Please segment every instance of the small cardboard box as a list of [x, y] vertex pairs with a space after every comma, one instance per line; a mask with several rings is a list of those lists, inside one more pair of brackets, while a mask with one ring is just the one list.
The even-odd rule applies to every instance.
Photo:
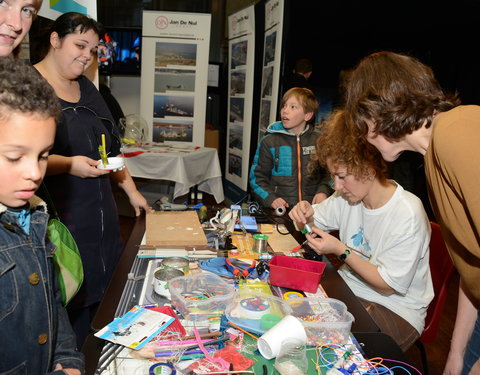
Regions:
[[217, 130], [206, 129], [205, 131], [204, 146], [206, 147], [219, 149], [219, 131]]
[[324, 262], [314, 261], [279, 255], [275, 255], [270, 262], [270, 284], [291, 289], [300, 290], [307, 292], [314, 293], [317, 291], [320, 280], [326, 265]]

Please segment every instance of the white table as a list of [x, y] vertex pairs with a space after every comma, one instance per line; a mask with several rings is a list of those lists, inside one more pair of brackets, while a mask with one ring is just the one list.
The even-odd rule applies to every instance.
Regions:
[[172, 146], [172, 147], [158, 145], [154, 147], [131, 147], [121, 148], [125, 158], [125, 163], [130, 173], [134, 177], [162, 180], [167, 180], [175, 182], [174, 193], [174, 199], [190, 192], [190, 188], [197, 186], [200, 191], [213, 195], [217, 203], [223, 202], [224, 198], [221, 170], [217, 150], [214, 148], [203, 148], [193, 149], [189, 147]]

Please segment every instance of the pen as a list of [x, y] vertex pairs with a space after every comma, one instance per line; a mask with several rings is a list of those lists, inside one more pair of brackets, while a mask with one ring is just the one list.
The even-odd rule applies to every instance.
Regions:
[[256, 336], [241, 328], [235, 324], [229, 321], [228, 320], [228, 324], [230, 324], [230, 325], [244, 333], [253, 338], [256, 340], [258, 340], [258, 336], [257, 338]]
[[[181, 354], [179, 353], [181, 352], [173, 351], [166, 351], [164, 352], [154, 351], [154, 355], [156, 358], [161, 357], [168, 357], [173, 356], [177, 353]], [[200, 349], [197, 349], [193, 350], [188, 350], [182, 353], [182, 355], [196, 354], [200, 354], [203, 353]], [[206, 348], [207, 352], [214, 352], [218, 349], [212, 348]]]
[[158, 307], [158, 304], [152, 304], [148, 305], [142, 305], [139, 307], [148, 308], [146, 309]]

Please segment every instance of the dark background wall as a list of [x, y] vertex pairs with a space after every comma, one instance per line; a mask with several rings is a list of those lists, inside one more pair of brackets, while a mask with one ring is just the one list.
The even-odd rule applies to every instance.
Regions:
[[286, 45], [285, 70], [290, 72], [296, 59], [302, 57], [310, 58], [314, 64], [314, 70], [311, 79], [315, 86], [320, 87], [337, 88], [340, 70], [352, 68], [364, 55], [384, 49], [411, 54], [432, 67], [443, 87], [449, 91], [459, 91], [464, 103], [480, 103], [480, 81], [478, 53], [480, 42], [480, 0], [439, 2], [417, 0], [395, 1], [358, 1], [354, 3], [347, 1], [322, 1], [294, 0], [287, 3], [288, 36]]

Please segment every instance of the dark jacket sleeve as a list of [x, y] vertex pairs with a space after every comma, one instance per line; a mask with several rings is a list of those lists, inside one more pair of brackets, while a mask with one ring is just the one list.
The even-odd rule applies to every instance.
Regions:
[[328, 196], [327, 197], [333, 194], [334, 190], [331, 188], [330, 183], [331, 178], [322, 167], [320, 167], [319, 176], [320, 181], [317, 188], [316, 194], [320, 193], [324, 193]]
[[274, 160], [264, 138], [260, 142], [257, 149], [250, 172], [250, 186], [255, 199], [260, 204], [265, 207], [271, 207], [272, 202], [277, 198], [274, 188], [270, 183], [271, 172], [274, 166]]

